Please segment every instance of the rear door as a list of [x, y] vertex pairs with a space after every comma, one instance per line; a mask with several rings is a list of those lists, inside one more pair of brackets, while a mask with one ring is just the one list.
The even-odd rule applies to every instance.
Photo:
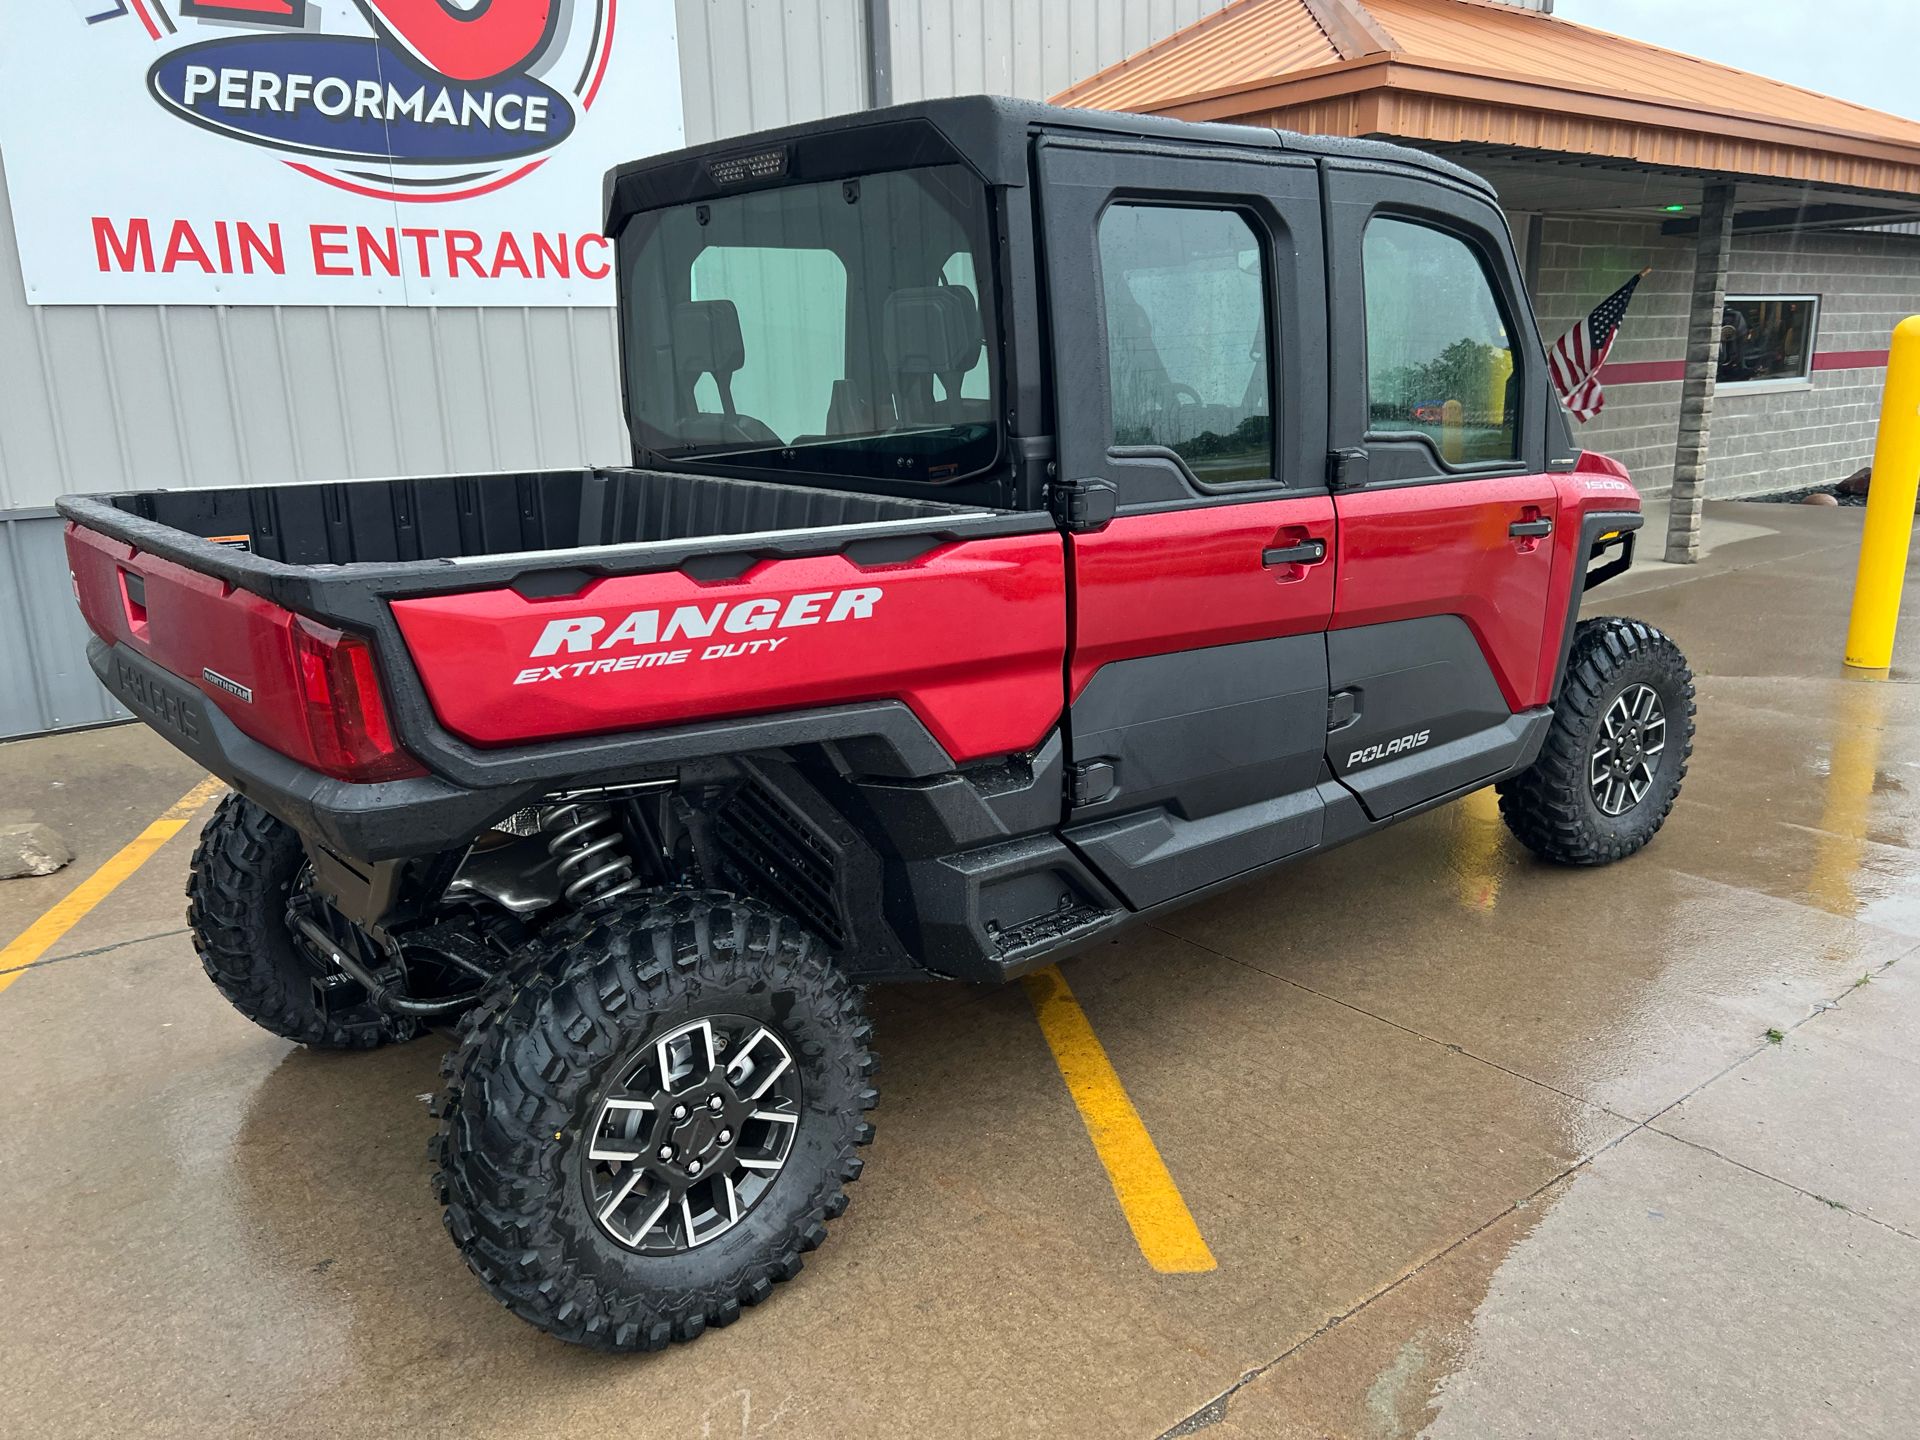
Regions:
[[1339, 459], [1337, 586], [1328, 644], [1331, 689], [1329, 765], [1378, 820], [1508, 769], [1537, 741], [1548, 696], [1537, 693], [1547, 624], [1558, 498], [1545, 466], [1546, 377], [1503, 218], [1490, 201], [1462, 185], [1381, 167], [1350, 168], [1327, 163], [1327, 214], [1334, 337], [1331, 400], [1333, 446]]
[[1056, 388], [1059, 475], [1086, 517], [1069, 537], [1072, 593], [1068, 670], [1073, 791], [1068, 836], [1134, 906], [1157, 904], [1318, 843], [1327, 682], [1325, 635], [1333, 603], [1334, 509], [1324, 481], [1325, 414], [1323, 249], [1315, 167], [1277, 152], [1049, 137], [1038, 148]]

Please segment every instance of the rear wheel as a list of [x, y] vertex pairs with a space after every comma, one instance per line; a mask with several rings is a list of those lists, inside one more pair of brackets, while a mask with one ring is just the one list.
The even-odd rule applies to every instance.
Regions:
[[364, 1049], [417, 1034], [414, 1023], [385, 1016], [355, 987], [335, 988], [331, 993], [349, 998], [323, 1002], [320, 971], [294, 937], [287, 923], [287, 900], [306, 872], [307, 860], [297, 832], [248, 799], [233, 793], [224, 798], [201, 834], [191, 862], [188, 917], [195, 948], [210, 979], [236, 1009], [262, 1027], [285, 1038], [319, 1048]]
[[1681, 652], [1660, 630], [1620, 616], [1582, 621], [1576, 631], [1549, 735], [1534, 766], [1499, 785], [1501, 813], [1514, 834], [1536, 854], [1562, 864], [1595, 865], [1619, 860], [1643, 847], [1660, 828], [1671, 809], [1685, 775], [1694, 735], [1694, 679]]
[[562, 1339], [609, 1350], [655, 1350], [731, 1321], [800, 1269], [802, 1254], [818, 1245], [862, 1166], [856, 1150], [872, 1138], [871, 1031], [854, 987], [829, 964], [819, 940], [768, 908], [724, 894], [705, 893], [615, 901], [528, 943], [508, 979], [463, 1022], [463, 1044], [450, 1058], [435, 1153], [447, 1227], [470, 1267], [511, 1311]]

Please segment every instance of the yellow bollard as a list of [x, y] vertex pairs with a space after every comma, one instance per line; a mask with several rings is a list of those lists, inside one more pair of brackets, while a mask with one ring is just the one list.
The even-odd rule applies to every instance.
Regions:
[[1916, 491], [1920, 489], [1920, 316], [1911, 316], [1894, 329], [1883, 397], [1845, 655], [1845, 665], [1864, 670], [1886, 670], [1891, 661], [1909, 547], [1915, 523]]
[[1507, 396], [1507, 386], [1513, 373], [1514, 364], [1511, 350], [1496, 350], [1493, 354], [1489, 372], [1489, 381], [1486, 402], [1486, 412], [1495, 428], [1505, 423]]
[[1441, 408], [1442, 412], [1440, 446], [1443, 457], [1450, 464], [1460, 463], [1464, 457], [1464, 407], [1461, 401], [1456, 398], [1446, 400]]

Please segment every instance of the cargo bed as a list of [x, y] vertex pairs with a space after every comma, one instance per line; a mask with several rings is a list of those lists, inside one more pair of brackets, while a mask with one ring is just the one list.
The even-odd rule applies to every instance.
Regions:
[[[1051, 516], [736, 478], [609, 467], [519, 473], [129, 493], [63, 499], [76, 594], [95, 639], [89, 659], [116, 696], [212, 768], [285, 814], [306, 794], [334, 817], [304, 820], [360, 855], [386, 846], [383, 835], [343, 834], [344, 808], [394, 806], [353, 790], [457, 787], [447, 824], [471, 824], [475, 800], [492, 811], [561, 778], [610, 778], [712, 749], [721, 728], [732, 751], [784, 733], [783, 715], [803, 716], [811, 732], [893, 736], [908, 771], [1008, 753], [1037, 742], [1058, 721], [1065, 636], [1064, 551]], [[331, 716], [376, 714], [380, 733], [333, 734]], [[445, 830], [416, 820], [407, 848], [445, 841]], [[331, 691], [316, 701], [313, 674], [330, 666]], [[288, 776], [261, 748], [296, 762], [306, 776]]]
[[69, 509], [85, 508], [90, 527], [111, 530], [94, 501], [134, 519], [288, 565], [332, 565], [478, 559], [490, 557], [920, 521], [991, 512], [929, 501], [725, 477], [611, 468], [574, 469], [124, 493], [87, 497]]

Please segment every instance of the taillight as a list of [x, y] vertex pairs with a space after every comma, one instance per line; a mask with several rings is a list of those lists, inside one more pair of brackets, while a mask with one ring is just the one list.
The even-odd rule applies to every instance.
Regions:
[[290, 629], [298, 690], [313, 763], [323, 773], [354, 782], [369, 782], [422, 776], [428, 772], [398, 746], [388, 719], [371, 649], [364, 639], [295, 615]]

